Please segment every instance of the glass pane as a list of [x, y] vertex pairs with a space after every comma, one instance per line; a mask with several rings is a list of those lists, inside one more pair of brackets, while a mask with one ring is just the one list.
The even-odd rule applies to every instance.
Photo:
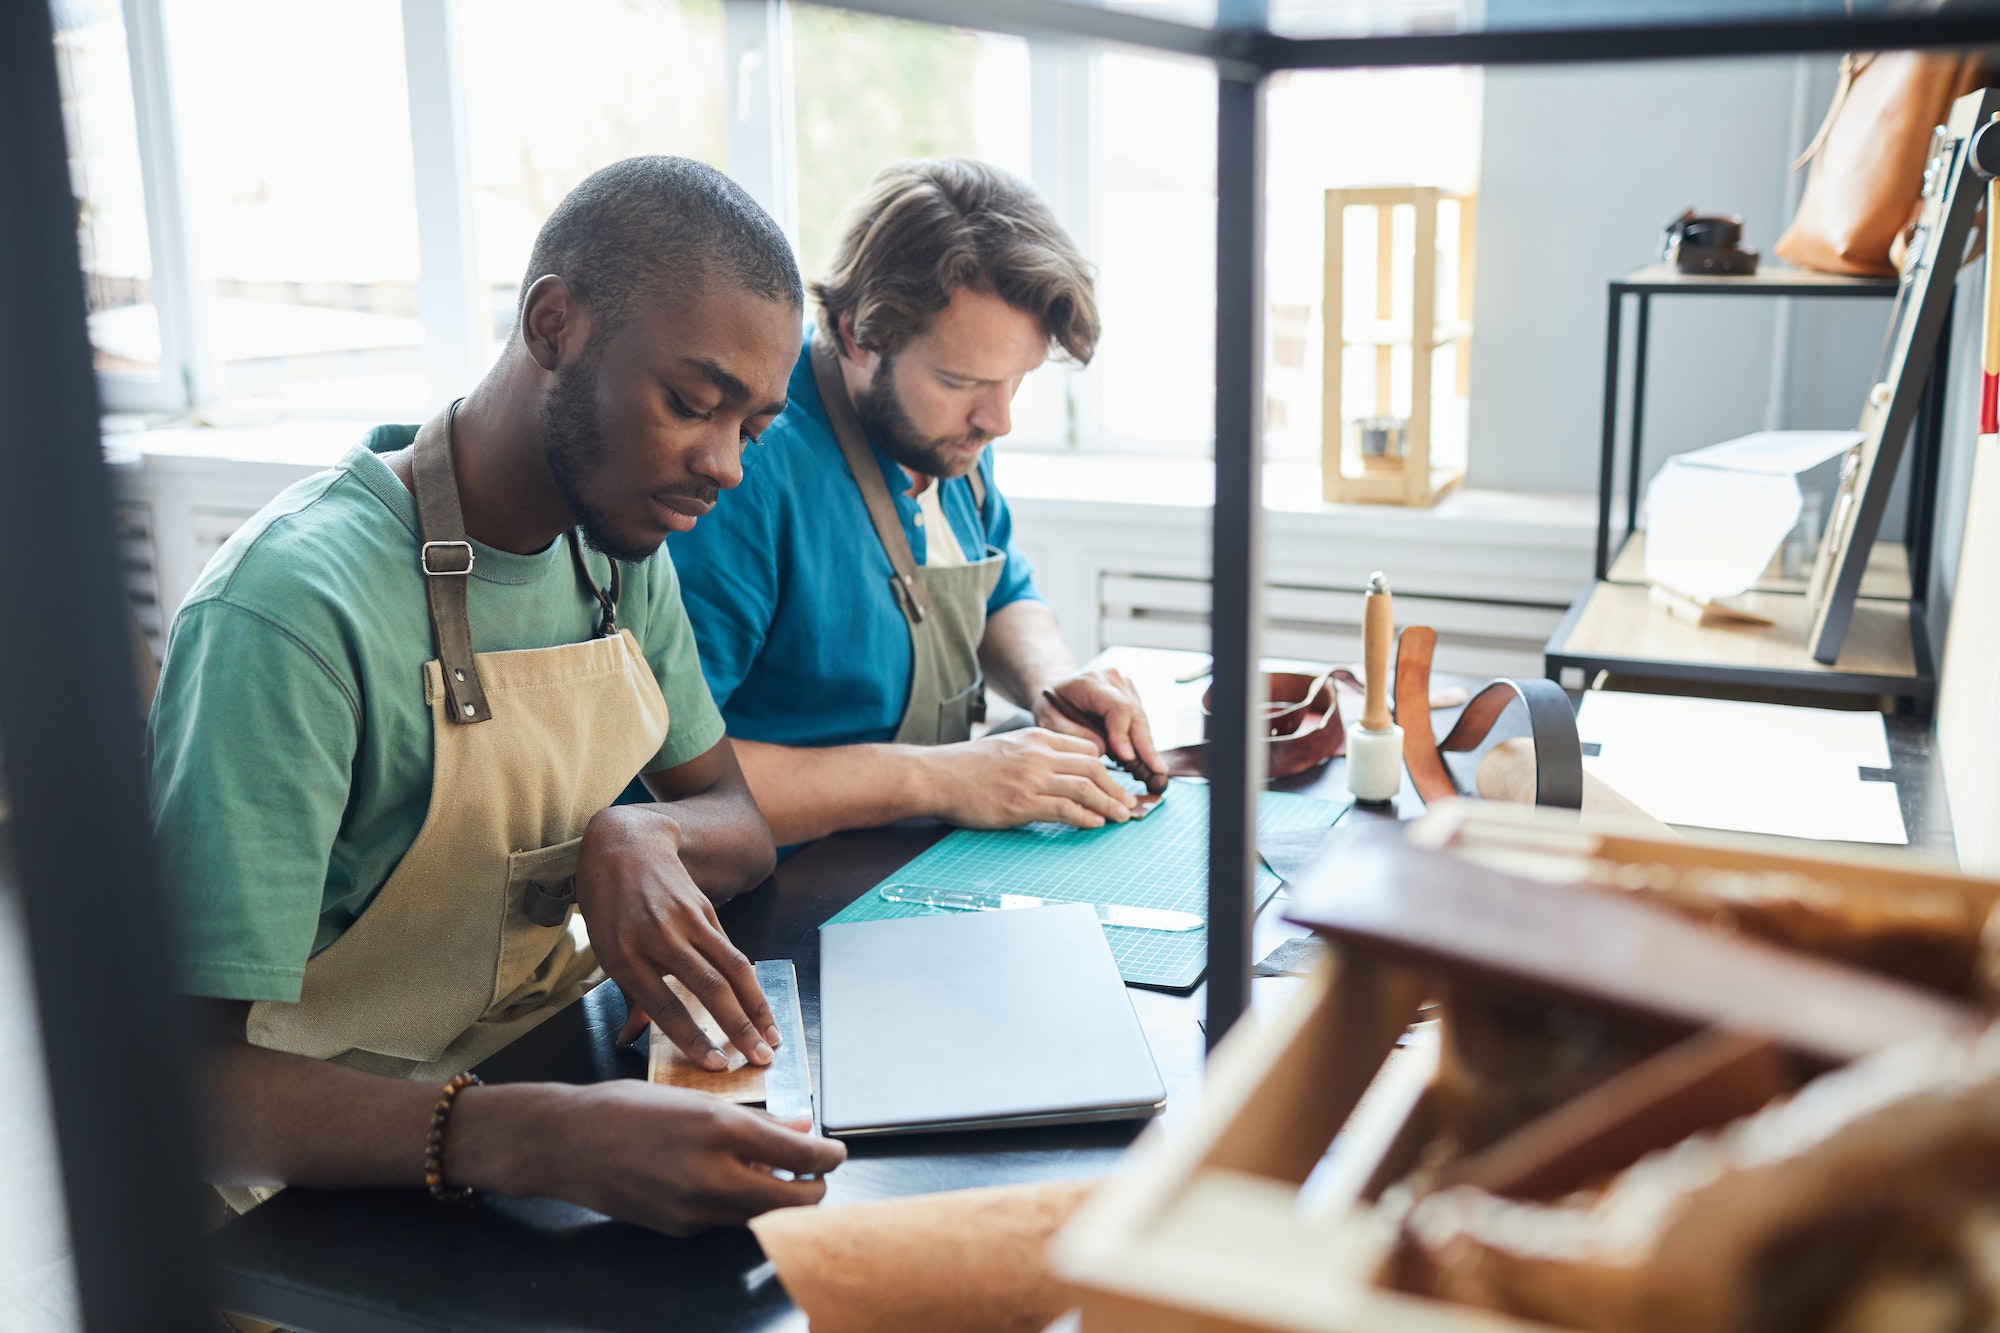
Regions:
[[792, 9], [801, 268], [809, 280], [823, 273], [845, 209], [880, 167], [897, 159], [957, 155], [979, 157], [1026, 179], [1030, 177], [1027, 51], [1023, 40], [866, 16], [808, 4]]
[[[1315, 461], [1320, 457], [1324, 312], [1325, 190], [1371, 186], [1432, 186], [1459, 193], [1474, 189], [1478, 175], [1481, 75], [1475, 68], [1288, 73], [1273, 78], [1267, 106], [1267, 452], [1274, 460]], [[1387, 318], [1377, 318], [1376, 209], [1356, 206], [1346, 209], [1344, 286], [1349, 340], [1377, 337], [1409, 340], [1415, 210], [1406, 205], [1393, 210], [1394, 246]], [[1437, 321], [1448, 326], [1459, 320], [1459, 206], [1449, 199], [1438, 206], [1436, 278]], [[1396, 404], [1374, 403], [1374, 352], [1350, 347], [1343, 376], [1346, 418], [1409, 410], [1407, 371]], [[1432, 416], [1434, 451], [1463, 434], [1463, 376], [1456, 360], [1447, 358]]]
[[417, 316], [418, 244], [400, 10], [397, 0], [318, 0], [277, 5], [259, 0], [205, 0], [166, 6], [190, 215], [208, 292], [207, 322], [224, 394], [242, 404], [280, 412], [421, 414], [431, 394], [421, 358], [423, 327]]
[[1097, 59], [1094, 102], [1096, 148], [1092, 176], [1092, 233], [1104, 330], [1091, 373], [1091, 433], [1111, 447], [1206, 449], [1213, 436], [1214, 283], [1216, 95], [1214, 73], [1194, 63], [1147, 58], [1106, 51]]
[[125, 29], [117, 0], [61, 0], [51, 6], [73, 192], [78, 202], [80, 256], [85, 276], [91, 338], [98, 370], [157, 375], [160, 356], [159, 321], [152, 300], [152, 269]]
[[567, 192], [594, 170], [632, 156], [671, 153], [726, 169], [725, 63], [720, 0], [571, 0], [554, 23], [546, 0], [480, 0], [458, 6], [459, 65], [466, 104], [479, 273], [490, 298], [495, 349], [511, 335], [518, 292], [537, 231]]

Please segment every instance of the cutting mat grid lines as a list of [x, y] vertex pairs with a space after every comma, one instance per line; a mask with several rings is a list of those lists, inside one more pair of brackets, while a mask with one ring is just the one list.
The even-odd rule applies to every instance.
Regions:
[[[1184, 911], [1206, 916], [1209, 794], [1206, 784], [1175, 781], [1167, 799], [1145, 820], [1087, 830], [1045, 822], [999, 831], [957, 830], [889, 876], [883, 883], [1028, 895], [1047, 899]], [[1171, 932], [1107, 926], [1104, 933], [1127, 983], [1176, 990], [1190, 990], [1199, 980], [1206, 964], [1206, 930]], [[1259, 807], [1258, 832], [1267, 834], [1329, 827], [1346, 808], [1345, 803], [1286, 793], [1264, 793]], [[867, 921], [930, 914], [946, 909], [886, 901], [873, 888], [827, 922]], [[1259, 864], [1254, 890], [1259, 908], [1280, 888], [1280, 878]]]

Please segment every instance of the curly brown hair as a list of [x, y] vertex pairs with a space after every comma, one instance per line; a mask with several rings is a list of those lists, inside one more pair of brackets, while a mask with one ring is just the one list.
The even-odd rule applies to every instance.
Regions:
[[818, 323], [823, 335], [837, 340], [841, 316], [851, 315], [857, 344], [889, 356], [926, 329], [960, 287], [992, 295], [1037, 319], [1052, 345], [1076, 363], [1089, 363], [1100, 332], [1091, 268], [1048, 207], [1030, 187], [1005, 171], [965, 157], [896, 162], [882, 169], [849, 208], [828, 276], [809, 285], [819, 304]]

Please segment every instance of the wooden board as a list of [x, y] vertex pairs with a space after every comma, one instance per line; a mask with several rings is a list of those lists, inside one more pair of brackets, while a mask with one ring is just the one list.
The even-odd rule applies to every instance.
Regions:
[[1570, 885], [1543, 883], [1494, 871], [1446, 853], [1357, 841], [1326, 862], [1300, 887], [1287, 919], [1320, 931], [1353, 952], [1471, 984], [1602, 1005], [1634, 1016], [1691, 1030], [1712, 1025], [1765, 1035], [1807, 1058], [1840, 1065], [1909, 1039], [1978, 1030], [1986, 1021], [1978, 1011], [1928, 990], [1706, 927], [1650, 905]]
[[1812, 607], [1804, 596], [1753, 592], [1731, 600], [1774, 622], [1769, 628], [1704, 627], [1675, 618], [1653, 604], [1647, 586], [1604, 582], [1595, 586], [1567, 639], [1549, 649], [1556, 656], [1611, 657], [1639, 662], [1671, 662], [1735, 668], [1751, 668], [1817, 674], [1919, 679], [1906, 601], [1859, 599], [1837, 662], [1829, 667], [1811, 659], [1807, 638], [1812, 622]]
[[2000, 874], [2000, 436], [1986, 436], [1977, 440], [1960, 557], [1940, 681], [1937, 735], [1958, 858], [1966, 872]]

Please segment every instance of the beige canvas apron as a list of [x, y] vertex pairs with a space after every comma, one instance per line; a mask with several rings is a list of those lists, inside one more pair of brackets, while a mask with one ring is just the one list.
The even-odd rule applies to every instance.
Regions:
[[[571, 645], [473, 655], [464, 598], [471, 560], [451, 466], [448, 413], [424, 425], [414, 442], [415, 488], [425, 540], [422, 559], [440, 655], [423, 666], [421, 687], [433, 721], [434, 771], [426, 818], [413, 844], [353, 926], [307, 962], [299, 1001], [253, 1004], [247, 1034], [253, 1044], [410, 1079], [441, 1080], [474, 1065], [576, 999], [600, 978], [593, 954], [571, 931], [574, 902], [539, 913], [559, 924], [537, 925], [524, 912], [524, 898], [560, 887], [574, 872], [580, 838], [591, 817], [608, 806], [663, 745], [670, 723], [662, 691], [631, 632], [615, 628], [616, 565], [609, 592], [598, 592], [571, 534], [572, 559], [605, 611], [598, 638]], [[224, 1190], [239, 1209], [248, 1191]]]
[[[855, 415], [838, 368], [837, 352], [831, 340], [816, 337], [811, 344], [815, 379], [831, 425], [892, 568], [890, 587], [909, 629], [913, 654], [909, 696], [894, 742], [905, 744], [947, 744], [969, 739], [972, 726], [985, 718], [984, 681], [978, 658], [990, 596], [1005, 565], [1004, 553], [988, 545], [981, 559], [954, 566], [917, 566], [875, 455]], [[968, 475], [977, 506], [984, 510], [984, 484], [976, 469]]]

